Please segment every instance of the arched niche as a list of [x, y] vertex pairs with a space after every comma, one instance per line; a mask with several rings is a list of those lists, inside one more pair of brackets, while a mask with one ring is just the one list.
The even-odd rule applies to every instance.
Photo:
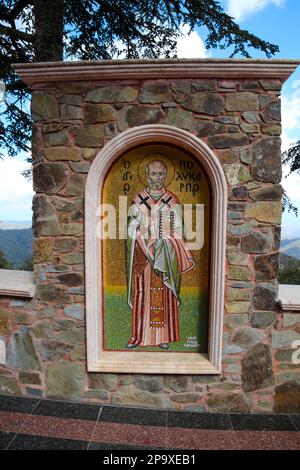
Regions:
[[[127, 130], [110, 141], [97, 155], [89, 171], [85, 192], [85, 242], [86, 296], [87, 350], [88, 372], [107, 372], [193, 374], [218, 374], [221, 370], [221, 360], [223, 325], [225, 268], [227, 200], [227, 189], [226, 180], [220, 163], [208, 146], [197, 137], [184, 130], [164, 125], [146, 125]], [[182, 152], [186, 152], [196, 160], [206, 173], [210, 186], [211, 198], [210, 250], [208, 337], [207, 352], [177, 352], [173, 355], [171, 351], [152, 352], [137, 350], [108, 350], [104, 347], [103, 318], [102, 314], [104, 301], [103, 292], [103, 245], [97, 236], [99, 217], [99, 205], [103, 202], [103, 190], [108, 172], [120, 158], [136, 148], [149, 145], [159, 145], [172, 146]]]

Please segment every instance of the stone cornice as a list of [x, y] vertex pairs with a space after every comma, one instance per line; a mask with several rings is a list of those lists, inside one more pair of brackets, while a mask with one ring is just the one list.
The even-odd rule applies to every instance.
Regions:
[[18, 297], [33, 298], [35, 293], [34, 277], [33, 272], [29, 271], [14, 270], [10, 270], [0, 269], [0, 296], [7, 296]]
[[222, 79], [226, 78], [235, 79], [278, 79], [283, 83], [295, 70], [300, 63], [300, 60], [262, 59], [153, 59], [149, 60], [117, 60], [101, 61], [55, 62], [20, 64], [13, 64], [12, 67], [22, 80], [30, 86], [57, 81], [81, 81], [86, 80], [93, 81], [120, 80], [159, 79], [180, 79], [215, 78]]

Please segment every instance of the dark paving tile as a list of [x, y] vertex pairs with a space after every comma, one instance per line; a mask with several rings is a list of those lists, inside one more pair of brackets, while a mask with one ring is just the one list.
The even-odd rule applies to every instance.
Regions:
[[74, 440], [53, 438], [38, 436], [18, 434], [9, 447], [8, 450], [86, 450], [89, 442]]
[[297, 430], [300, 431], [300, 415], [290, 415], [290, 417]]
[[37, 404], [39, 401], [39, 399], [19, 397], [14, 396], [0, 395], [0, 410], [3, 411], [9, 411], [27, 413], [31, 413], [33, 409]]
[[1, 432], [0, 433], [0, 450], [2, 450], [6, 449], [8, 445], [12, 440], [15, 435], [15, 433]]
[[167, 412], [154, 410], [133, 408], [122, 408], [107, 406], [103, 406], [100, 416], [99, 421], [111, 422], [129, 424], [133, 424], [149, 426], [158, 426], [162, 427], [166, 426], [167, 416]]
[[91, 421], [97, 421], [100, 409], [100, 405], [94, 405], [74, 403], [57, 401], [53, 400], [41, 400], [37, 407], [35, 409], [33, 413], [34, 415], [53, 416], [51, 417], [67, 418], [84, 420]]
[[234, 430], [265, 431], [296, 431], [295, 427], [291, 421], [288, 415], [252, 415], [230, 414], [229, 416], [233, 426]]
[[168, 411], [167, 427], [171, 427], [201, 429], [226, 430], [231, 430], [232, 428], [228, 415], [224, 414], [218, 414], [200, 413], [188, 412]]

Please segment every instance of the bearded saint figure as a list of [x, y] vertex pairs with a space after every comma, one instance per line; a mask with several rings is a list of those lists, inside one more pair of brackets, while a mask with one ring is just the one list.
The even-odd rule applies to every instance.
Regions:
[[135, 196], [129, 211], [126, 247], [126, 257], [128, 300], [128, 304], [132, 310], [132, 336], [126, 345], [127, 349], [132, 349], [138, 346], [158, 346], [165, 351], [169, 348], [169, 343], [179, 341], [179, 331], [178, 308], [180, 304], [180, 287], [181, 275], [194, 267], [195, 263], [183, 235], [183, 227], [182, 208], [176, 196], [165, 188], [167, 173], [167, 167], [163, 161], [156, 159], [146, 165], [145, 172], [148, 186]]

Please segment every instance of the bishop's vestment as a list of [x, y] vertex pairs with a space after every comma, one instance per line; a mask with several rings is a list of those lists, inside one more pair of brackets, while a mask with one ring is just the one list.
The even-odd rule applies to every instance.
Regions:
[[156, 197], [152, 195], [145, 189], [136, 195], [129, 210], [127, 239], [126, 244], [126, 258], [128, 297], [128, 303], [132, 310], [132, 337], [129, 344], [144, 346], [154, 346], [179, 341], [178, 307], [180, 303], [180, 287], [181, 275], [194, 267], [195, 263], [184, 238], [182, 208], [176, 196], [167, 189], [163, 195]]

